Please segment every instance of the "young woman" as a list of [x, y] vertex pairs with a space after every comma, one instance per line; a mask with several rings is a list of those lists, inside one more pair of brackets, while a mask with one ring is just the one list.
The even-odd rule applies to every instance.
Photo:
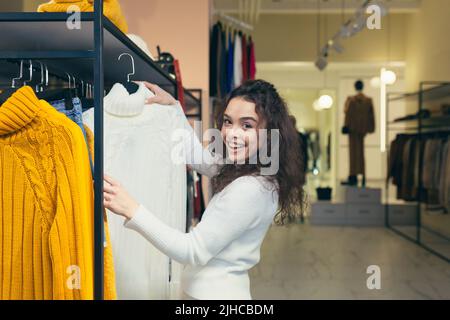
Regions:
[[[159, 220], [156, 216], [134, 200], [120, 184], [111, 177], [105, 176], [104, 197], [105, 207], [114, 213], [126, 217], [125, 226], [138, 232], [162, 252], [185, 266], [183, 273], [182, 286], [185, 298], [204, 299], [251, 299], [248, 271], [258, 263], [260, 258], [260, 246], [273, 219], [279, 225], [295, 222], [303, 209], [304, 200], [303, 187], [305, 181], [297, 133], [289, 116], [286, 104], [271, 84], [261, 80], [252, 80], [245, 83], [231, 92], [223, 109], [218, 114], [217, 122], [226, 151], [223, 156], [212, 154], [200, 144], [184, 115], [185, 125], [192, 143], [192, 150], [187, 150], [187, 154], [202, 152], [205, 162], [190, 165], [200, 173], [211, 177], [214, 194], [205, 211], [201, 221], [188, 233], [183, 233], [168, 226]], [[260, 152], [266, 143], [270, 149], [271, 141], [270, 130], [278, 129], [279, 135], [278, 149], [270, 152], [278, 152], [278, 170], [270, 175], [262, 175], [262, 169], [268, 165], [260, 160]], [[146, 86], [156, 94], [147, 103], [157, 103], [181, 109], [176, 100], [156, 85], [146, 83]], [[267, 129], [266, 138], [261, 140], [258, 129]]]

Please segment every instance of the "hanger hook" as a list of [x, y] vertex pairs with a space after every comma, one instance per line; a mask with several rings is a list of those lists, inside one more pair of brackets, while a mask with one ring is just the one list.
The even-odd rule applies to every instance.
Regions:
[[41, 75], [41, 79], [40, 83], [36, 85], [36, 92], [42, 91], [42, 88], [44, 84], [44, 66], [42, 62], [40, 61], [37, 62], [40, 64]]
[[31, 82], [32, 81], [33, 71], [33, 65], [32, 60], [29, 60], [30, 64], [29, 69], [30, 75], [30, 79], [26, 81], [23, 82], [23, 86], [25, 86], [27, 82]]
[[12, 88], [15, 88], [15, 80], [21, 80], [23, 76], [23, 60], [21, 60], [20, 65], [20, 72], [19, 77], [15, 78], [12, 79], [12, 85], [11, 83]]
[[84, 94], [84, 81], [80, 79], [81, 87], [81, 95], [83, 98]]
[[128, 53], [123, 53], [119, 55], [118, 59], [120, 62], [120, 60], [123, 55], [126, 55], [130, 57], [131, 58], [132, 66], [132, 73], [127, 74], [127, 82], [130, 82], [130, 76], [134, 75], [135, 73], [135, 66], [134, 59], [132, 55]]
[[69, 83], [68, 81], [69, 87], [70, 90], [71, 86], [71, 77], [67, 72], [65, 73], [68, 77]]
[[49, 84], [49, 74], [47, 65], [45, 63], [44, 67], [45, 65], [45, 86], [48, 86]]

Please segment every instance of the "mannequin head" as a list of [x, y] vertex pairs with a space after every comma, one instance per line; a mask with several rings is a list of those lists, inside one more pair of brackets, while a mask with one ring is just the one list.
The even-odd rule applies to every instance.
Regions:
[[361, 93], [362, 92], [364, 88], [364, 84], [362, 80], [357, 80], [354, 85], [355, 89], [358, 93]]

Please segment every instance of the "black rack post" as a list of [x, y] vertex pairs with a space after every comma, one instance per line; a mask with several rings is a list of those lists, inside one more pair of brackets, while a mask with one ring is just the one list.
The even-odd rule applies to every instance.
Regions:
[[94, 99], [95, 103], [94, 114], [94, 130], [95, 142], [94, 153], [95, 157], [94, 162], [94, 193], [95, 197], [94, 202], [94, 300], [103, 300], [104, 292], [103, 288], [104, 276], [103, 267], [104, 263], [103, 250], [104, 235], [103, 214], [104, 209], [103, 204], [103, 96], [104, 88], [103, 65], [103, 0], [95, 0], [94, 5], [94, 46], [95, 50], [94, 67]]

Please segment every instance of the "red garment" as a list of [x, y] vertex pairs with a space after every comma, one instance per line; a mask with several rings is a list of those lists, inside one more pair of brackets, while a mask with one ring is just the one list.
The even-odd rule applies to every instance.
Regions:
[[256, 76], [256, 66], [255, 49], [253, 40], [250, 37], [250, 42], [249, 47], [250, 45], [249, 66], [249, 79], [250, 79], [254, 80]]
[[183, 111], [187, 111], [185, 110], [184, 99], [184, 91], [182, 83], [181, 73], [180, 69], [179, 62], [176, 58], [174, 61], [174, 66], [177, 84], [177, 90], [178, 100], [183, 109]]
[[243, 78], [243, 82], [249, 79], [248, 68], [248, 58], [247, 45], [246, 36], [244, 35], [242, 35], [242, 60]]
[[194, 197], [194, 217], [198, 219], [199, 219], [202, 213], [201, 202], [201, 186], [198, 180], [197, 182], [195, 182], [196, 193]]

